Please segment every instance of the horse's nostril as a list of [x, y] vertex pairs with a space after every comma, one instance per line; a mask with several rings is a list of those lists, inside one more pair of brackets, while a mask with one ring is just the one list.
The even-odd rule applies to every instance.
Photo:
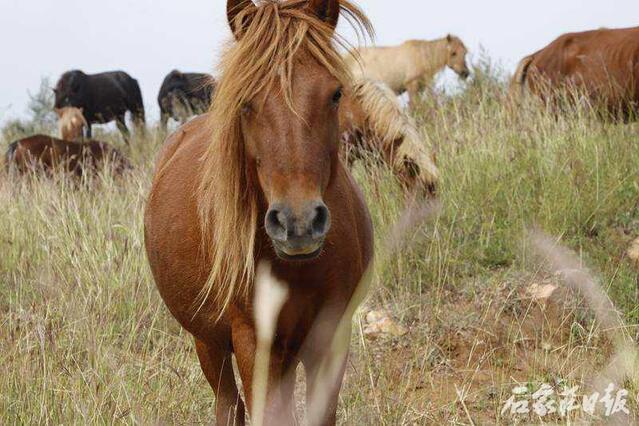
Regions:
[[275, 208], [271, 208], [267, 213], [265, 220], [265, 227], [268, 235], [272, 238], [277, 240], [284, 241], [287, 239], [287, 225], [286, 216], [283, 211]]
[[330, 226], [330, 216], [328, 208], [323, 204], [316, 207], [314, 211], [314, 217], [311, 225], [313, 238], [323, 238], [326, 234]]

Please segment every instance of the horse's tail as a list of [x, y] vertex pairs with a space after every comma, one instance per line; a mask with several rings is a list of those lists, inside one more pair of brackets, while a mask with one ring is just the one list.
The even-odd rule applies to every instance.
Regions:
[[8, 150], [5, 154], [4, 162], [5, 162], [4, 166], [6, 171], [8, 172], [12, 166], [14, 162], [16, 152], [18, 145], [18, 141], [15, 141], [8, 146]]
[[509, 93], [512, 99], [523, 94], [528, 76], [530, 66], [534, 58], [534, 55], [529, 55], [522, 59], [519, 63], [511, 80], [509, 89]]
[[[385, 149], [393, 152], [393, 168], [399, 171], [406, 167], [407, 163], [412, 163], [418, 167], [417, 178], [425, 187], [434, 188], [439, 180], [439, 173], [429, 149], [417, 128], [416, 123], [404, 110], [398, 101], [395, 93], [384, 83], [372, 80], [362, 80], [355, 83], [352, 93], [355, 102], [361, 107], [365, 119], [366, 133], [370, 133], [383, 144]], [[401, 141], [398, 147], [394, 148], [397, 141]]]

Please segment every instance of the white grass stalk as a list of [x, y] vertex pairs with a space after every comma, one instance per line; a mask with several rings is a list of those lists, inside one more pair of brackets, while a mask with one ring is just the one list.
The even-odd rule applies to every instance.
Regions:
[[270, 265], [263, 262], [258, 266], [256, 276], [254, 302], [254, 318], [256, 326], [256, 335], [257, 343], [253, 376], [252, 396], [253, 404], [253, 425], [261, 426], [264, 422], [268, 384], [268, 376], [270, 360], [270, 354], [278, 318], [282, 308], [288, 297], [288, 289], [284, 283], [277, 280], [272, 274]]

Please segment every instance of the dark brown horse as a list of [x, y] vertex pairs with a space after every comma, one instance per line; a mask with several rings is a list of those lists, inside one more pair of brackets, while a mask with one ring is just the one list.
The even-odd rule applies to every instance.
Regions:
[[[300, 361], [306, 369], [307, 387], [312, 390], [323, 381], [322, 392], [310, 391], [306, 402], [313, 407], [315, 398], [325, 400], [314, 424], [335, 424], [338, 396], [346, 361], [346, 351], [336, 361], [330, 347], [341, 319], [345, 316], [350, 331], [350, 301], [373, 257], [372, 223], [361, 192], [339, 157], [340, 144], [338, 111], [343, 87], [350, 84], [347, 69], [336, 47], [334, 31], [341, 11], [370, 30], [370, 24], [361, 12], [345, 0], [262, 0], [257, 7], [251, 0], [228, 0], [227, 13], [236, 41], [221, 60], [221, 75], [210, 113], [192, 120], [168, 139], [159, 158], [145, 216], [145, 238], [148, 257], [157, 287], [173, 316], [194, 336], [201, 367], [216, 395], [217, 425], [244, 424], [245, 403], [254, 421], [263, 415], [265, 424], [294, 424], [294, 371]], [[268, 371], [265, 411], [254, 412], [253, 381], [257, 341], [253, 302], [256, 266], [269, 262], [274, 277], [288, 286], [288, 297], [278, 318]], [[245, 402], [240, 398], [231, 363], [234, 353], [244, 388]], [[322, 365], [328, 359], [338, 367], [334, 376], [323, 374]], [[338, 333], [347, 346], [350, 333]]]
[[76, 142], [71, 142], [44, 135], [35, 135], [13, 142], [9, 147], [5, 157], [6, 167], [24, 173], [31, 171], [41, 171], [50, 172], [57, 168], [61, 168], [77, 176], [82, 176], [88, 172], [95, 173], [107, 164], [112, 167], [115, 173], [119, 174], [131, 167], [130, 163], [119, 151], [108, 144], [96, 141]]
[[[522, 59], [511, 82], [511, 95], [519, 95], [523, 90], [528, 90], [546, 101], [555, 101], [560, 100], [568, 95], [567, 100], [577, 100], [584, 95], [593, 106], [619, 118], [636, 117], [639, 110], [639, 27], [620, 29], [601, 29], [584, 32], [564, 34], [542, 49]], [[567, 88], [568, 94], [563, 93]]]

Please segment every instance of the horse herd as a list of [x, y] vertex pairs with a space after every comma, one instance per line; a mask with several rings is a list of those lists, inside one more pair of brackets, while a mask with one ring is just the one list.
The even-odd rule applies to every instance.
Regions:
[[[434, 40], [409, 40], [397, 46], [383, 47], [362, 47], [351, 51], [343, 57], [348, 70], [357, 82], [350, 88], [358, 96], [351, 96], [340, 109], [341, 136], [349, 164], [366, 152], [372, 152], [390, 164], [403, 184], [429, 194], [434, 192], [438, 178], [438, 171], [409, 115], [402, 110], [394, 96], [408, 92], [411, 108], [420, 96], [431, 89], [435, 76], [447, 66], [465, 80], [471, 75], [466, 59], [468, 50], [459, 37], [449, 34], [443, 38]], [[541, 50], [524, 58], [517, 67], [510, 85], [511, 99], [517, 100], [525, 93], [532, 93], [548, 104], [565, 98], [568, 92], [572, 101], [587, 101], [615, 117], [627, 119], [635, 115], [639, 94], [638, 28], [612, 30], [603, 28], [598, 30], [563, 35]], [[130, 164], [118, 150], [104, 143], [91, 140], [92, 125], [114, 121], [128, 143], [131, 134], [125, 120], [128, 112], [137, 131], [144, 132], [145, 117], [144, 104], [138, 82], [122, 70], [90, 75], [76, 69], [62, 74], [55, 87], [55, 110], [59, 118], [59, 138], [37, 135], [10, 144], [5, 160], [23, 172], [35, 166], [49, 168], [63, 162], [69, 171], [82, 175], [84, 165], [99, 166], [108, 158], [118, 171], [130, 169]], [[185, 73], [174, 69], [163, 80], [157, 99], [160, 111], [160, 127], [165, 130], [170, 117], [183, 124], [191, 117], [209, 111], [217, 83], [213, 76], [203, 73]], [[87, 162], [76, 159], [87, 156], [92, 158]]]
[[[296, 366], [301, 363], [306, 371], [308, 424], [335, 424], [338, 396], [345, 369], [350, 337], [350, 320], [359, 299], [358, 289], [367, 278], [374, 256], [372, 221], [365, 201], [348, 165], [364, 151], [373, 151], [396, 172], [406, 187], [432, 193], [439, 173], [411, 117], [397, 101], [397, 93], [408, 92], [412, 100], [428, 87], [436, 70], [448, 65], [463, 79], [470, 74], [465, 58], [467, 50], [459, 38], [451, 35], [432, 42], [411, 41], [394, 48], [366, 48], [355, 52], [356, 61], [341, 54], [336, 28], [341, 15], [360, 32], [372, 34], [372, 26], [363, 11], [346, 0], [227, 0], [227, 17], [235, 42], [222, 54], [217, 82], [204, 75], [173, 72], [166, 77], [159, 98], [164, 124], [179, 106], [190, 111], [207, 111], [182, 126], [167, 139], [159, 155], [144, 217], [145, 246], [154, 280], [171, 314], [193, 336], [201, 367], [216, 396], [217, 425], [244, 424], [246, 408], [255, 424], [296, 425], [294, 395]], [[534, 93], [548, 102], [552, 93], [547, 86], [576, 88], [594, 100], [602, 100], [615, 111], [627, 113], [639, 99], [639, 30], [601, 30], [564, 36], [522, 61], [511, 83], [512, 94]], [[145, 122], [138, 82], [122, 72], [93, 75], [71, 70], [56, 85], [56, 107], [63, 118], [61, 128], [115, 120], [125, 135], [124, 113], [129, 110], [138, 126]], [[255, 315], [268, 300], [256, 300], [256, 287], [270, 278], [285, 284], [286, 298], [276, 314], [266, 356], [264, 387], [254, 383], [262, 365], [257, 362], [266, 327]], [[242, 399], [230, 360], [234, 355], [244, 391]], [[21, 141], [10, 146], [11, 162], [19, 156]]]

